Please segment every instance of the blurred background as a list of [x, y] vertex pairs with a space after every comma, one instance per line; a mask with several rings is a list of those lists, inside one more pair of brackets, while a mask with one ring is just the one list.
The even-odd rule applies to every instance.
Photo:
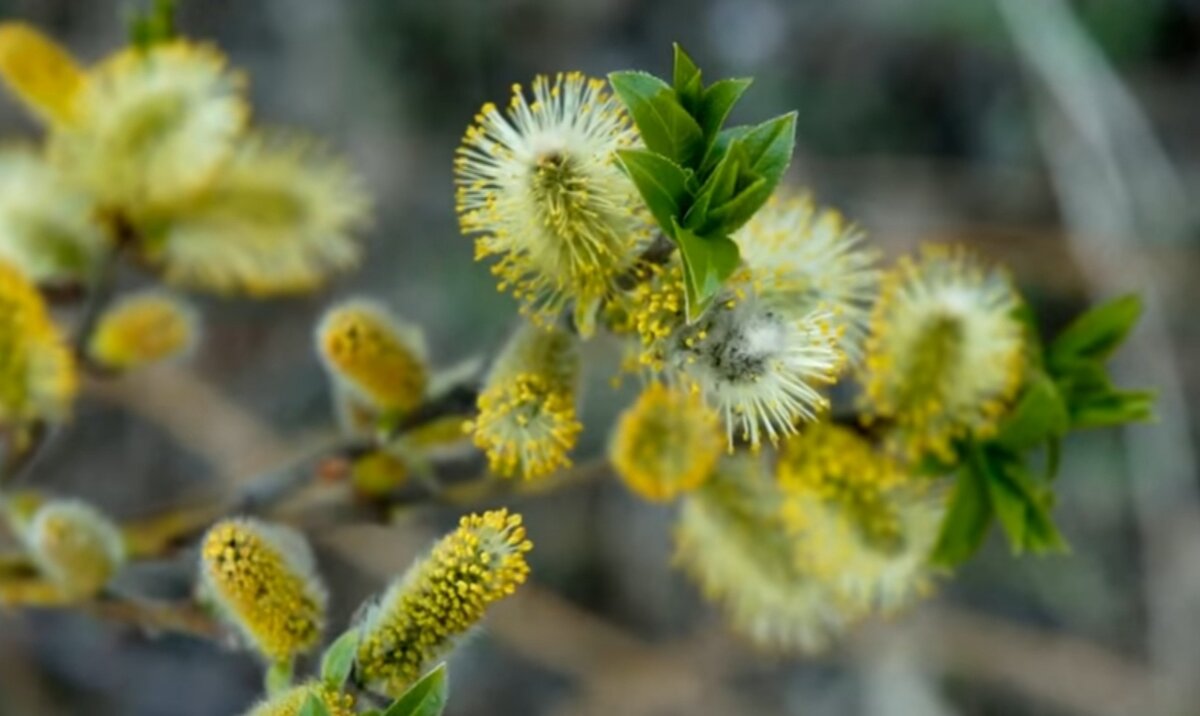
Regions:
[[[120, 516], [133, 517], [229, 488], [299, 452], [331, 427], [329, 396], [309, 338], [316, 315], [335, 297], [369, 293], [426, 327], [433, 358], [444, 366], [494, 348], [516, 313], [455, 228], [450, 160], [466, 126], [483, 101], [507, 102], [510, 83], [569, 68], [596, 74], [632, 67], [668, 73], [672, 41], [681, 41], [710, 77], [750, 74], [757, 79], [733, 117], [740, 122], [799, 109], [799, 137], [790, 179], [860, 222], [890, 257], [928, 240], [965, 242], [1009, 266], [1050, 330], [1092, 301], [1132, 290], [1144, 292], [1149, 311], [1117, 365], [1125, 384], [1160, 389], [1159, 424], [1076, 436], [1065, 453], [1057, 515], [1073, 550], [1069, 556], [1014, 559], [998, 536], [931, 600], [887, 623], [867, 625], [830, 653], [809, 659], [759, 655], [727, 632], [720, 617], [670, 565], [672, 509], [640, 503], [605, 475], [550, 495], [507, 500], [526, 515], [535, 543], [533, 584], [496, 612], [453, 660], [450, 715], [907, 714], [1200, 714], [1200, 506], [1189, 407], [1200, 394], [1198, 203], [1200, 175], [1200, 3], [1189, 0], [577, 0], [182, 1], [182, 32], [218, 43], [250, 76], [257, 121], [319, 131], [365, 175], [378, 204], [363, 269], [311, 298], [254, 302], [198, 298], [207, 322], [207, 340], [189, 363], [89, 386], [76, 417], [40, 464], [33, 480], [42, 488], [91, 500]], [[262, 671], [251, 655], [183, 636], [155, 635], [75, 612], [0, 612], [0, 715], [206, 715], [238, 714], [257, 697]], [[337, 526], [311, 533], [334, 596], [334, 628], [456, 518], [452, 511], [413, 508], [394, 526]], [[88, 61], [122, 44], [128, 3], [111, 0], [0, 0], [0, 15], [38, 24]], [[589, 465], [603, 449], [607, 426], [631, 393], [609, 388], [617, 351], [601, 342], [591, 348], [584, 437], [576, 460]], [[7, 97], [0, 99], [0, 128], [5, 140], [36, 136], [36, 125]], [[138, 567], [170, 581], [191, 558], [186, 552], [175, 562]]]

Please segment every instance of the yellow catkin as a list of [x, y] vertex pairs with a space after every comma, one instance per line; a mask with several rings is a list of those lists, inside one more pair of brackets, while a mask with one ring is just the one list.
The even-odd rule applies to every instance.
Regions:
[[848, 428], [825, 423], [813, 425], [787, 440], [780, 451], [776, 473], [783, 497], [779, 514], [795, 540], [796, 565], [829, 587], [848, 613], [891, 613], [928, 594], [934, 584], [927, 560], [944, 518], [944, 501], [932, 481], [910, 479], [896, 460]]
[[70, 598], [81, 599], [94, 596], [105, 586], [124, 561], [125, 549], [119, 529], [109, 518], [87, 504], [73, 500], [58, 500], [45, 503], [36, 510], [25, 531], [24, 538], [40, 571], [52, 581]]
[[77, 388], [74, 358], [51, 319], [42, 297], [22, 274], [6, 262], [0, 261], [0, 424], [18, 425], [41, 420], [56, 421], [65, 418]]
[[848, 512], [850, 518], [863, 532], [866, 539], [878, 542], [883, 549], [901, 536], [898, 518], [887, 499], [887, 493], [902, 482], [903, 475], [893, 461], [877, 453], [872, 445], [849, 429], [827, 423], [816, 423], [808, 426], [800, 434], [789, 437], [780, 448], [776, 474], [785, 495], [784, 515], [796, 530], [805, 529], [805, 515], [796, 500], [808, 496], [824, 501], [836, 503]]
[[795, 540], [779, 517], [781, 494], [765, 469], [761, 455], [743, 453], [723, 459], [710, 481], [684, 498], [675, 529], [675, 561], [700, 588], [706, 598], [721, 605], [735, 632], [749, 640], [757, 648], [773, 652], [813, 652], [824, 648], [859, 616], [845, 611], [842, 603], [825, 582], [813, 578], [796, 563]]
[[576, 443], [582, 427], [576, 416], [576, 397], [579, 367], [579, 358], [576, 338], [562, 329], [545, 330], [526, 324], [516, 331], [496, 359], [477, 402], [478, 416], [466, 426], [476, 445], [486, 453], [492, 470], [503, 476], [520, 476], [527, 479], [541, 477], [570, 464], [569, 453]]
[[197, 320], [192, 309], [179, 298], [155, 289], [130, 295], [121, 299], [102, 314], [88, 345], [89, 356], [99, 364], [115, 370], [125, 370], [173, 358], [187, 353], [197, 340]]
[[315, 696], [325, 707], [329, 716], [352, 716], [355, 712], [354, 707], [355, 699], [350, 695], [341, 693], [325, 684], [315, 682], [298, 685], [257, 705], [245, 714], [245, 716], [300, 716], [302, 709], [311, 696]]
[[486, 452], [491, 470], [503, 476], [519, 475], [527, 479], [541, 477], [571, 464], [568, 454], [577, 441], [583, 425], [577, 420], [573, 395], [540, 374], [524, 372], [484, 390], [478, 400], [478, 416], [467, 427], [473, 432], [475, 445]]
[[[103, 206], [131, 221], [155, 207], [163, 207], [185, 199], [208, 184], [230, 156], [248, 116], [242, 75], [228, 70], [226, 58], [213, 47], [177, 39], [148, 48], [126, 48], [106, 58], [90, 69], [74, 101], [75, 118], [68, 124], [53, 125], [46, 141], [49, 158], [77, 183], [92, 193]], [[155, 239], [161, 239], [163, 225], [156, 223]]]
[[492, 271], [499, 278], [499, 290], [511, 292], [534, 321], [549, 325], [564, 307], [574, 302], [576, 325], [584, 336], [591, 333], [596, 308], [650, 240], [649, 217], [633, 183], [617, 164], [615, 150], [635, 145], [638, 137], [620, 101], [609, 92], [606, 82], [573, 72], [534, 78], [531, 102], [520, 85], [514, 85], [511, 104], [503, 112], [492, 103], [485, 104], [469, 127], [455, 156], [456, 209], [463, 233], [476, 236], [476, 259], [496, 258]]
[[315, 575], [311, 553], [300, 535], [284, 528], [244, 519], [222, 521], [210, 528], [202, 544], [201, 578], [207, 594], [239, 629], [249, 643], [272, 662], [285, 662], [317, 645], [323, 625], [326, 594]]
[[1024, 331], [1014, 314], [1020, 300], [1006, 273], [985, 266], [960, 247], [925, 246], [918, 260], [903, 257], [885, 276], [878, 301], [872, 314], [862, 369], [864, 411], [868, 418], [878, 418], [893, 427], [892, 445], [912, 461], [931, 454], [947, 462], [953, 459], [954, 442], [965, 437], [989, 438], [1018, 391], [1024, 374]]
[[255, 296], [311, 292], [333, 274], [354, 267], [360, 258], [359, 232], [370, 222], [371, 202], [361, 179], [342, 159], [313, 138], [291, 132], [252, 132], [238, 140], [232, 154], [203, 190], [146, 218], [158, 240], [147, 248], [153, 262], [161, 264], [167, 280], [178, 285], [226, 294], [240, 292]]
[[648, 500], [665, 501], [696, 488], [707, 479], [725, 447], [725, 438], [718, 415], [694, 392], [672, 389], [658, 382], [649, 384], [634, 404], [619, 419], [610, 444], [609, 455], [615, 471], [632, 491]]
[[75, 99], [84, 81], [84, 75], [69, 53], [52, 40], [26, 24], [18, 22], [0, 23], [0, 73], [12, 91], [33, 111], [45, 120], [56, 122], [70, 122], [75, 116]]
[[463, 517], [457, 529], [440, 540], [427, 555], [396, 580], [363, 620], [356, 658], [356, 676], [360, 681], [393, 697], [399, 694], [453, 647], [456, 640], [482, 619], [489, 605], [514, 593], [530, 572], [525, 555], [532, 549], [520, 517], [503, 509]]
[[428, 379], [423, 342], [415, 329], [398, 322], [383, 309], [364, 301], [351, 301], [331, 309], [322, 320], [317, 332], [318, 350], [327, 370], [334, 378], [347, 384], [360, 396], [381, 410], [404, 412], [418, 405], [424, 397]]

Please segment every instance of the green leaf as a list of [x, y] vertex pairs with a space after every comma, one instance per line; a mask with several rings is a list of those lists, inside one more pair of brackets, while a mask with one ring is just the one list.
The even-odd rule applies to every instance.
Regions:
[[702, 235], [721, 233], [719, 223], [710, 219], [710, 209], [728, 202], [738, 194], [740, 181], [752, 181], [754, 177], [747, 175], [749, 164], [744, 148], [735, 142], [726, 151], [721, 160], [709, 175], [698, 192], [694, 202], [684, 218], [684, 225]]
[[1156, 395], [1154, 391], [1122, 391], [1114, 390], [1104, 393], [1093, 393], [1082, 396], [1070, 405], [1071, 421], [1072, 427], [1078, 429], [1111, 427], [1136, 422], [1152, 421], [1155, 417], [1153, 411]]
[[1059, 365], [1057, 380], [1061, 392], [1068, 404], [1089, 395], [1110, 393], [1115, 390], [1106, 367], [1097, 361], [1081, 359]]
[[1003, 457], [989, 451], [986, 459], [987, 483], [991, 500], [996, 514], [1006, 534], [1013, 554], [1021, 554], [1026, 551], [1038, 554], [1066, 551], [1067, 545], [1054, 523], [1050, 513], [1053, 495], [1046, 486], [1038, 485], [1016, 456]]
[[444, 663], [439, 665], [414, 684], [385, 710], [384, 716], [440, 716], [445, 707], [447, 699], [447, 687], [446, 668]]
[[665, 156], [644, 150], [618, 150], [618, 157], [626, 172], [634, 183], [646, 204], [662, 230], [669, 236], [673, 235], [674, 220], [685, 213], [690, 202], [690, 195], [687, 189], [687, 172]]
[[329, 716], [328, 710], [323, 702], [314, 694], [310, 694], [300, 710], [298, 716]]
[[1106, 359], [1120, 346], [1136, 323], [1142, 311], [1142, 300], [1135, 293], [1117, 298], [1087, 311], [1070, 324], [1049, 346], [1048, 359], [1052, 367], [1059, 367], [1082, 358], [1097, 361]]
[[731, 141], [727, 154], [739, 158], [738, 179], [735, 196], [712, 202], [706, 224], [718, 223], [720, 233], [732, 233], [742, 226], [768, 200], [789, 166], [794, 148], [796, 113], [792, 112], [752, 127]]
[[134, 46], [144, 50], [156, 44], [168, 41], [176, 36], [175, 19], [175, 0], [152, 0], [150, 7], [145, 10], [132, 13], [129, 20], [128, 34], [131, 42]]
[[1071, 425], [1067, 406], [1054, 382], [1043, 373], [1038, 372], [1028, 382], [1019, 400], [1000, 427], [995, 442], [1014, 451], [1021, 452], [1041, 446], [1049, 440], [1065, 435]]
[[673, 232], [683, 260], [687, 321], [694, 321], [705, 311], [725, 281], [736, 269], [740, 260], [737, 244], [727, 237], [703, 238], [691, 230], [681, 226], [676, 221]]
[[330, 686], [339, 690], [348, 678], [352, 670], [359, 638], [359, 631], [355, 627], [346, 631], [333, 642], [323, 654], [321, 664], [321, 678]]
[[717, 81], [705, 89], [698, 109], [694, 114], [702, 130], [706, 144], [713, 143], [733, 107], [753, 81], [748, 78], [731, 78]]
[[758, 173], [776, 182], [782, 177], [790, 163], [794, 147], [797, 112], [793, 111], [748, 128], [736, 140], [745, 147], [752, 168]]
[[930, 560], [935, 565], [950, 568], [956, 567], [964, 562], [979, 549], [991, 523], [993, 511], [989, 497], [984, 475], [969, 464], [964, 464], [959, 472], [949, 506]]
[[271, 696], [278, 694], [290, 688], [293, 682], [293, 663], [290, 661], [273, 662], [268, 668], [264, 676], [264, 688], [267, 694]]
[[661, 80], [647, 73], [637, 71], [611, 72], [609, 80], [615, 92], [626, 106], [647, 148], [665, 156], [683, 167], [691, 167], [703, 150], [703, 134], [699, 125], [681, 104], [672, 88]]
[[701, 71], [678, 43], [674, 43], [674, 57], [673, 88], [683, 107], [694, 117], [701, 102], [703, 89]]

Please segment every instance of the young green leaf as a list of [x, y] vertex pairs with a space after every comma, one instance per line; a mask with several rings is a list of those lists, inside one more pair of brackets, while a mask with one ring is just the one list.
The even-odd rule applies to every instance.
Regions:
[[1030, 378], [1019, 400], [1000, 427], [995, 442], [1011, 450], [1020, 452], [1036, 448], [1051, 440], [1065, 435], [1070, 426], [1070, 414], [1056, 384], [1046, 374], [1038, 372]]
[[310, 694], [304, 703], [299, 712], [298, 716], [329, 716], [328, 710], [323, 702], [314, 694]]
[[748, 78], [731, 78], [719, 80], [705, 89], [698, 109], [694, 114], [702, 130], [707, 145], [713, 142], [733, 107], [753, 81]]
[[710, 238], [702, 237], [675, 222], [673, 231], [683, 262], [687, 320], [694, 321], [705, 311], [725, 281], [736, 269], [740, 260], [737, 244], [727, 237], [722, 236]]
[[292, 685], [293, 679], [293, 663], [290, 661], [280, 661], [271, 664], [265, 673], [264, 678], [264, 689], [267, 695], [276, 695], [288, 689]]
[[[709, 175], [699, 190], [691, 207], [684, 219], [684, 225], [701, 235], [707, 235], [718, 232], [720, 224], [710, 218], [711, 210], [724, 204], [736, 196], [739, 188], [739, 182], [748, 170], [749, 165], [744, 149], [735, 141], [726, 151], [721, 160]], [[751, 177], [745, 177], [748, 182]]]
[[689, 207], [690, 197], [687, 187], [687, 173], [675, 163], [663, 156], [648, 150], [618, 150], [618, 158], [662, 230], [668, 235], [672, 235], [674, 219], [683, 215]]
[[1087, 311], [1070, 324], [1050, 345], [1048, 355], [1051, 365], [1057, 367], [1078, 359], [1105, 360], [1120, 346], [1134, 326], [1142, 311], [1141, 299], [1135, 293], [1117, 298]]
[[731, 233], [742, 226], [770, 197], [790, 163], [794, 146], [796, 113], [792, 112], [748, 129], [732, 140], [725, 156], [736, 155], [739, 182], [734, 195], [713, 200], [708, 210], [707, 225], [716, 223], [722, 233]]
[[934, 565], [949, 568], [958, 567], [977, 551], [986, 535], [992, 519], [993, 510], [989, 497], [984, 475], [966, 463], [959, 471], [948, 509], [930, 559]]
[[611, 72], [609, 79], [611, 85], [630, 113], [647, 148], [665, 156], [680, 165], [686, 167], [692, 166], [703, 150], [703, 134], [699, 125], [680, 103], [673, 89], [661, 80], [647, 73], [637, 71]]
[[1142, 422], [1154, 420], [1155, 393], [1151, 391], [1124, 391], [1114, 390], [1106, 393], [1093, 393], [1081, 396], [1070, 404], [1071, 423], [1072, 427], [1078, 429], [1112, 427], [1135, 422]]
[[323, 654], [321, 664], [321, 677], [331, 688], [340, 689], [348, 678], [353, 667], [359, 635], [358, 629], [351, 628], [338, 637]]
[[128, 33], [131, 44], [144, 50], [154, 45], [169, 41], [176, 35], [175, 22], [175, 0], [152, 0], [150, 6], [145, 10], [133, 12], [130, 17]]
[[447, 702], [447, 687], [446, 668], [444, 663], [439, 665], [415, 683], [398, 699], [385, 710], [384, 716], [440, 716]]
[[701, 71], [678, 43], [674, 43], [674, 57], [673, 88], [682, 105], [694, 117], [701, 102], [703, 89]]
[[1053, 495], [1047, 489], [1036, 484], [1033, 478], [1015, 456], [1005, 457], [989, 451], [986, 458], [989, 494], [997, 516], [1007, 536], [1013, 554], [1020, 554], [1027, 551], [1037, 554], [1066, 551], [1067, 546], [1049, 514]]

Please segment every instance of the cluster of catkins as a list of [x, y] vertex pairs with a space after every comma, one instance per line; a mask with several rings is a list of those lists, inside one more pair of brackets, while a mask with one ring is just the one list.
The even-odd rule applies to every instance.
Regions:
[[[954, 440], [991, 434], [1021, 385], [1024, 328], [1013, 315], [1019, 299], [1006, 275], [954, 247], [932, 247], [884, 272], [856, 226], [785, 186], [733, 234], [741, 262], [702, 313], [689, 317], [682, 257], [657, 246], [663, 239], [636, 186], [617, 159], [618, 152], [641, 146], [636, 128], [604, 81], [567, 74], [533, 81], [531, 98], [518, 85], [505, 112], [487, 103], [470, 126], [456, 158], [457, 207], [463, 232], [476, 237], [477, 258], [494, 260], [492, 270], [529, 318], [487, 377], [471, 431], [497, 472], [536, 479], [566, 464], [581, 428], [576, 418], [578, 344], [600, 329], [625, 340], [628, 370], [641, 377], [643, 392], [616, 423], [609, 448], [613, 467], [631, 490], [649, 501], [683, 500], [677, 524], [677, 559], [709, 595], [725, 604], [736, 626], [756, 642], [776, 649], [817, 649], [842, 628], [870, 614], [902, 607], [930, 586], [927, 558], [943, 519], [945, 488], [908, 468], [929, 457], [950, 460]], [[862, 386], [856, 407], [873, 429], [835, 424], [828, 389], [852, 377]]]

